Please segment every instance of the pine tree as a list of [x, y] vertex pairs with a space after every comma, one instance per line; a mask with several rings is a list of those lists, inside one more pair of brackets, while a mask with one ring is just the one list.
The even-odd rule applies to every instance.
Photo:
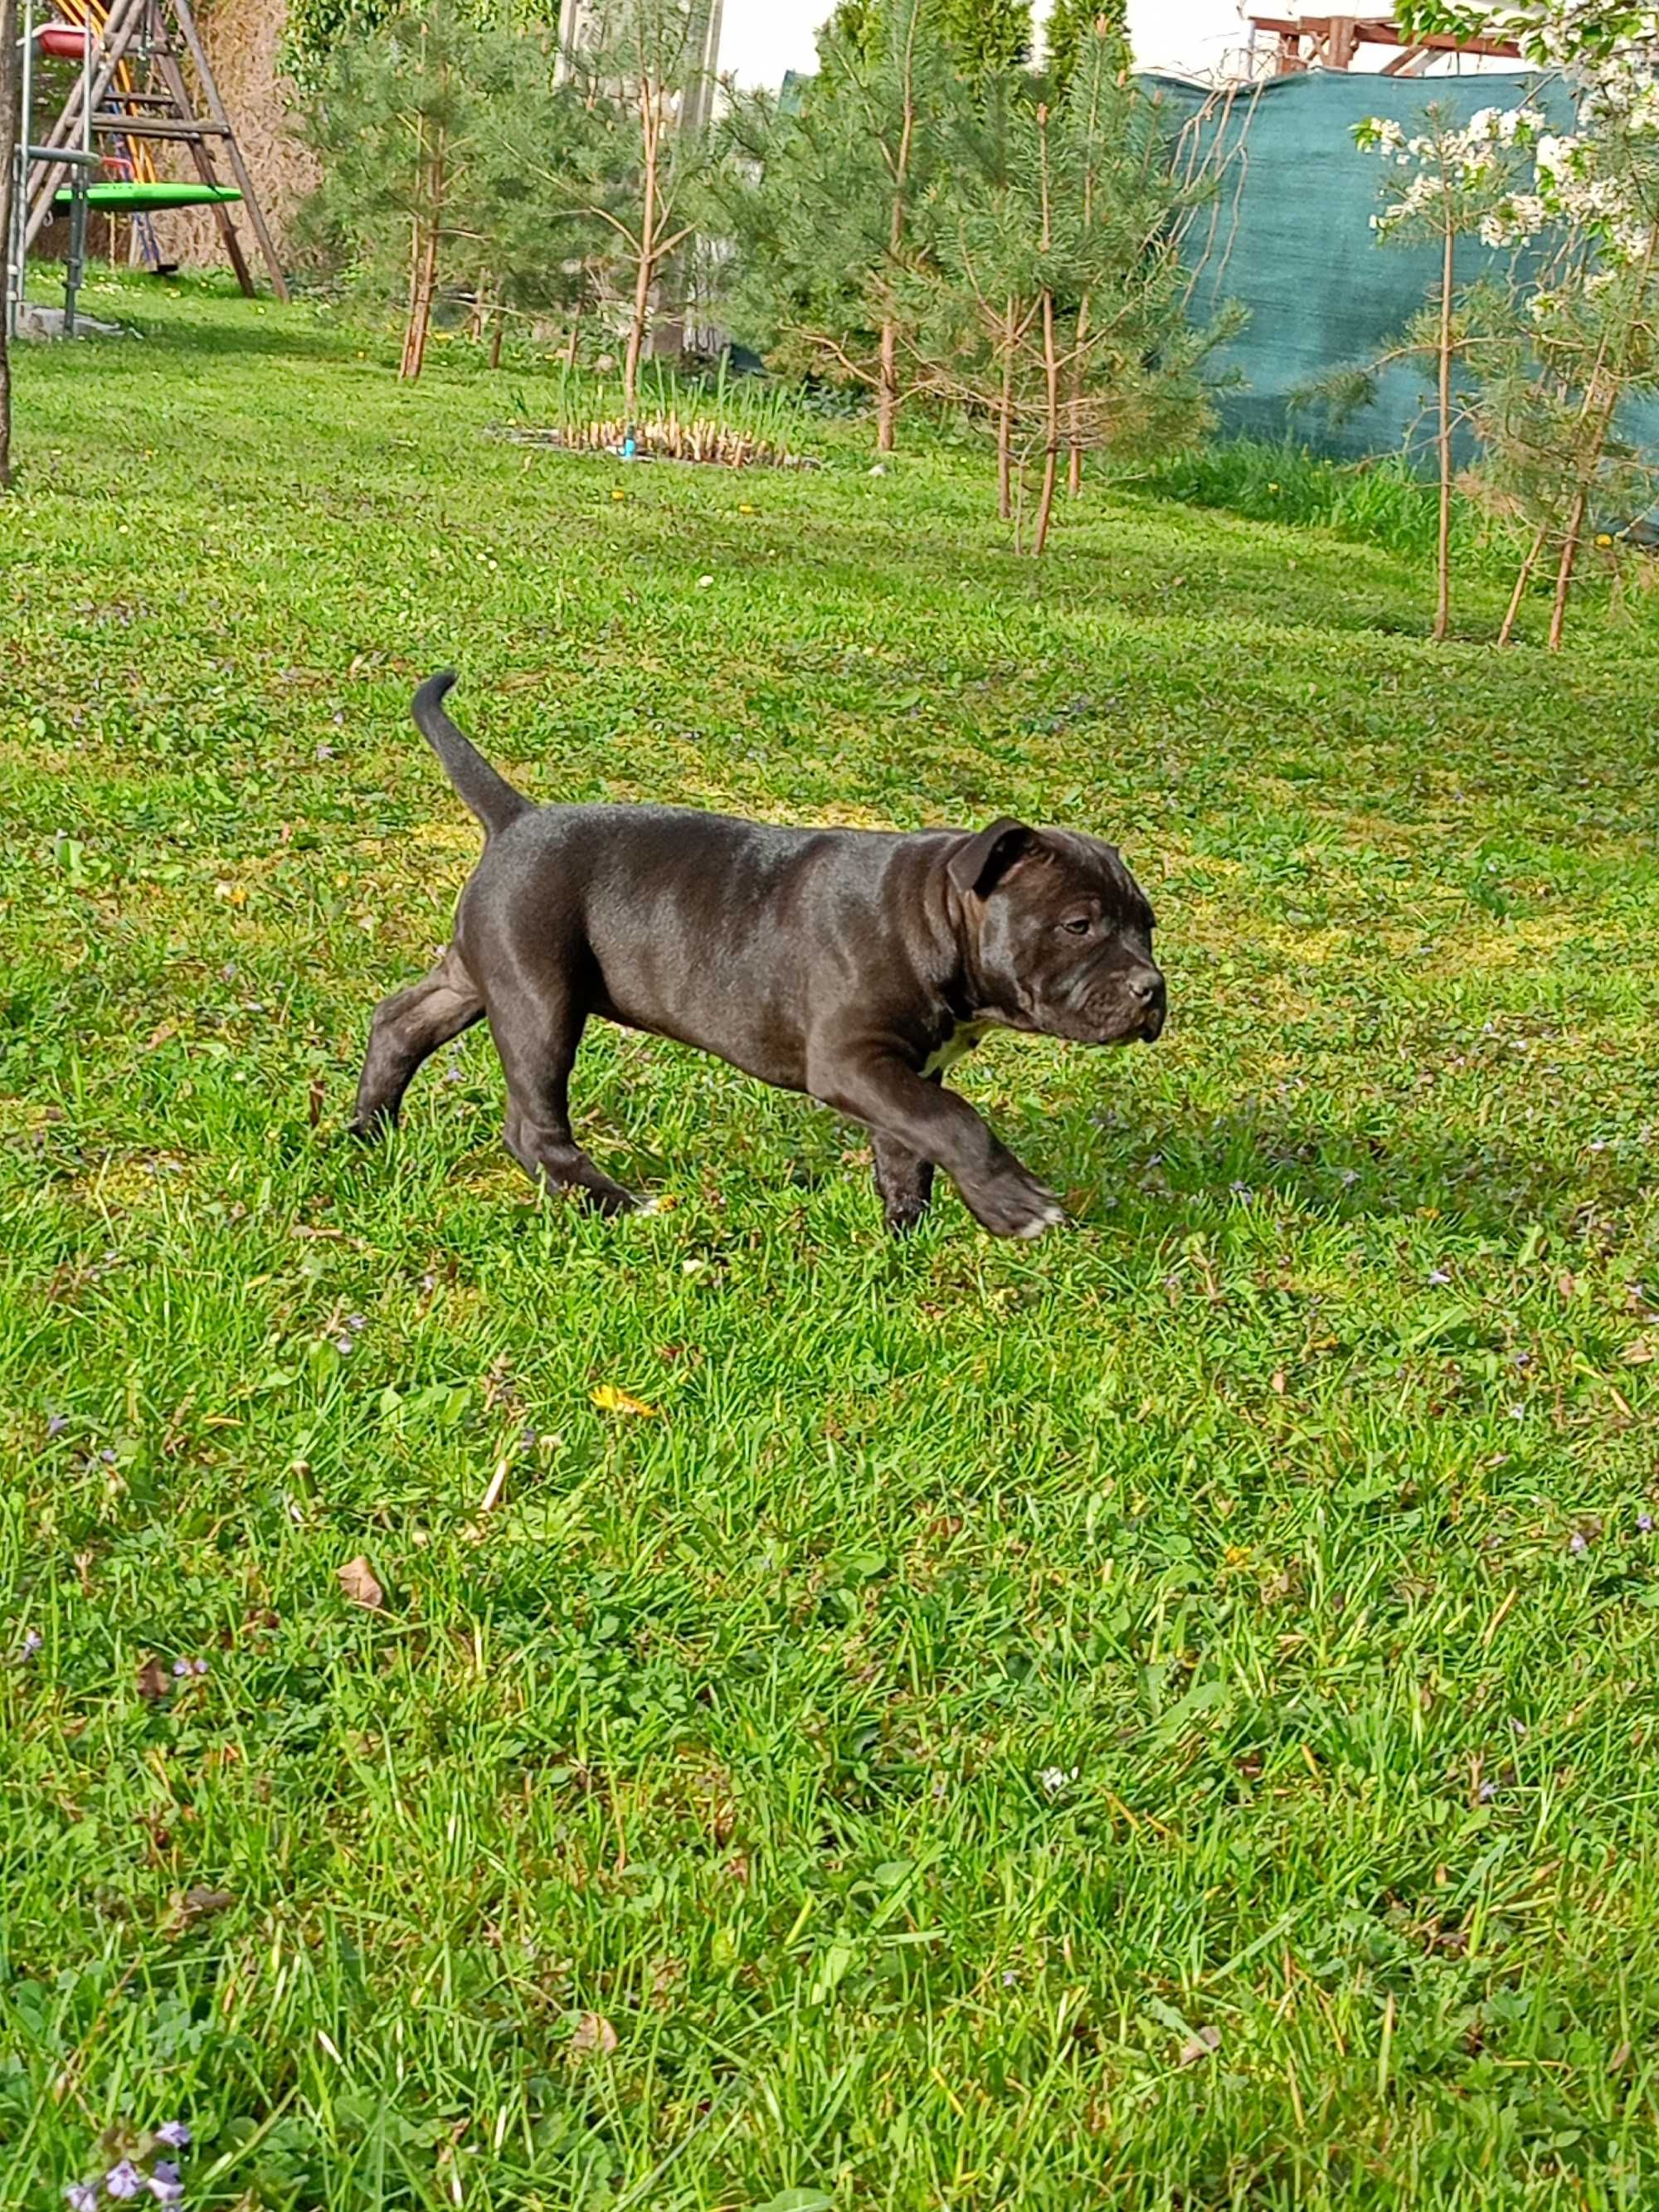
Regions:
[[687, 0], [620, 0], [603, 20], [599, 41], [574, 58], [586, 125], [563, 144], [544, 172], [549, 189], [587, 234], [589, 266], [626, 316], [623, 404], [630, 417], [636, 410], [638, 374], [661, 283], [696, 234], [715, 166], [714, 152], [706, 137], [678, 127], [693, 70], [702, 65], [694, 35], [698, 12]]
[[902, 326], [909, 278], [930, 252], [924, 216], [964, 92], [932, 20], [930, 0], [867, 0], [860, 22], [838, 19], [820, 37], [820, 65], [796, 113], [781, 114], [773, 104], [751, 102], [738, 110], [730, 126], [744, 183], [728, 189], [727, 212], [741, 247], [732, 307], [740, 325], [781, 366], [869, 387], [876, 397], [878, 450], [891, 451], [907, 386], [908, 335]]
[[1021, 67], [1029, 61], [1032, 46], [1031, 0], [931, 0], [934, 27], [959, 70], [974, 79], [992, 76]]
[[920, 280], [933, 304], [914, 317], [933, 392], [994, 427], [1000, 508], [1022, 529], [1029, 472], [1036, 466], [1030, 551], [1042, 553], [1051, 529], [1061, 453], [1101, 450], [1120, 459], [1141, 458], [1194, 438], [1210, 422], [1207, 356], [1239, 323], [1231, 310], [1204, 328], [1188, 319], [1188, 277], [1179, 251], [1184, 224], [1202, 194], [1176, 174], [1155, 104], [1119, 74], [1109, 32], [1091, 33], [1062, 103], [1013, 101], [1001, 118], [975, 119], [933, 213], [937, 244], [936, 263]]
[[[1032, 47], [1032, 0], [927, 0], [926, 13], [930, 33], [941, 43], [956, 67], [971, 78], [1016, 69], [1028, 61]], [[874, 59], [886, 35], [886, 9], [882, 0], [842, 0], [830, 20], [833, 38], [859, 52], [866, 60]]]
[[557, 271], [553, 211], [544, 203], [526, 222], [523, 185], [513, 182], [512, 140], [558, 137], [550, 51], [544, 44], [477, 27], [448, 0], [428, 3], [339, 43], [306, 113], [307, 137], [320, 161], [321, 183], [304, 213], [303, 231], [316, 249], [346, 267], [358, 288], [382, 298], [400, 289], [405, 310], [400, 378], [416, 379], [423, 364], [434, 302], [444, 284], [473, 283], [481, 267], [521, 294], [535, 284], [524, 233], [537, 233], [536, 267]]
[[1127, 25], [1127, 0], [1054, 0], [1043, 32], [1045, 73], [1056, 93], [1063, 94], [1069, 86], [1090, 38], [1103, 35], [1110, 41], [1114, 66], [1121, 71], [1130, 65]]

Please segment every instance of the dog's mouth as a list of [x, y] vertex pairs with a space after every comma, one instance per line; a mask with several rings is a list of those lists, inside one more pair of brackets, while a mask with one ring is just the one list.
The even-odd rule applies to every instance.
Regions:
[[1166, 1025], [1168, 1007], [1161, 1001], [1147, 1008], [1137, 1008], [1133, 1012], [1115, 1018], [1110, 1027], [1097, 1030], [1090, 1041], [1104, 1047], [1127, 1047], [1138, 1042], [1150, 1045], [1157, 1041]]
[[1162, 992], [1149, 1003], [1135, 1000], [1127, 1004], [1117, 994], [1111, 1007], [1049, 1009], [1038, 1003], [1025, 1004], [993, 1017], [1007, 1028], [1100, 1048], [1126, 1048], [1135, 1043], [1152, 1044], [1161, 1035], [1167, 1023], [1167, 1003]]

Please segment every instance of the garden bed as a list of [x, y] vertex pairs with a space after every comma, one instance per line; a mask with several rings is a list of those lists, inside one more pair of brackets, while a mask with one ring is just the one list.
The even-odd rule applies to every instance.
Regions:
[[667, 460], [730, 468], [757, 466], [800, 470], [820, 466], [817, 458], [793, 453], [755, 433], [716, 422], [689, 419], [672, 413], [634, 426], [619, 418], [568, 425], [500, 427], [490, 434], [518, 444], [633, 461]]

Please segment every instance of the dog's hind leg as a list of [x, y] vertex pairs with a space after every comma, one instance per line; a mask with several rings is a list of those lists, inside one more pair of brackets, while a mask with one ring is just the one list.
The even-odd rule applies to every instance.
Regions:
[[493, 987], [487, 1012], [507, 1079], [508, 1096], [504, 1136], [507, 1146], [533, 1179], [552, 1187], [574, 1188], [608, 1215], [636, 1210], [643, 1202], [603, 1173], [577, 1145], [570, 1130], [568, 1085], [586, 1016], [563, 990], [550, 996], [526, 992], [501, 992]]
[[435, 968], [419, 982], [382, 1000], [375, 1009], [358, 1091], [352, 1129], [359, 1136], [372, 1136], [396, 1123], [401, 1101], [410, 1080], [429, 1054], [478, 1020], [484, 1012], [483, 1000], [453, 947]]

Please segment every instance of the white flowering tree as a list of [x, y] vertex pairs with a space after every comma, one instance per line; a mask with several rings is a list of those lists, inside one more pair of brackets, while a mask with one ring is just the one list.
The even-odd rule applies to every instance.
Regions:
[[1519, 227], [1519, 186], [1528, 167], [1528, 149], [1537, 137], [1540, 119], [1529, 110], [1483, 109], [1465, 123], [1436, 103], [1425, 110], [1422, 130], [1410, 136], [1395, 118], [1369, 118], [1355, 130], [1359, 147], [1379, 154], [1386, 162], [1382, 208], [1371, 219], [1380, 240], [1437, 246], [1441, 260], [1431, 309], [1410, 327], [1400, 352], [1431, 358], [1436, 375], [1436, 442], [1439, 484], [1435, 640], [1445, 638], [1450, 620], [1450, 529], [1454, 473], [1453, 364], [1474, 342], [1480, 319], [1461, 312], [1455, 257], [1459, 240], [1478, 235], [1488, 245], [1498, 243], [1504, 230]]
[[1518, 46], [1523, 55], [1540, 67], [1566, 69], [1598, 64], [1621, 51], [1627, 54], [1645, 46], [1651, 56], [1659, 51], [1659, 6], [1627, 4], [1627, 0], [1396, 0], [1396, 21], [1411, 39], [1442, 33], [1464, 39], [1481, 37], [1508, 40]]
[[1639, 495], [1638, 459], [1619, 435], [1621, 412], [1629, 400], [1659, 389], [1659, 87], [1653, 64], [1659, 56], [1624, 48], [1580, 59], [1577, 131], [1538, 137], [1534, 187], [1510, 209], [1504, 242], [1553, 246], [1553, 255], [1528, 302], [1537, 370], [1534, 398], [1521, 451], [1506, 454], [1505, 423], [1494, 422], [1488, 437], [1497, 459], [1516, 473], [1528, 463], [1540, 487], [1533, 532], [1504, 634], [1508, 636], [1533, 570], [1553, 543], [1557, 553], [1548, 643], [1559, 649], [1581, 549], [1597, 503], [1630, 505]]
[[[1646, 473], [1619, 429], [1627, 400], [1659, 389], [1659, 7], [1617, 5], [1615, 0], [1399, 0], [1398, 18], [1407, 32], [1508, 37], [1536, 64], [1559, 72], [1574, 101], [1575, 129], [1554, 133], [1531, 111], [1485, 112], [1471, 122], [1510, 151], [1498, 192], [1477, 224], [1486, 245], [1514, 251], [1525, 339], [1487, 319], [1482, 387], [1472, 416], [1486, 451], [1488, 476], [1531, 532], [1499, 640], [1508, 641], [1534, 574], [1547, 554], [1555, 559], [1548, 643], [1559, 649], [1583, 544], [1599, 502], [1629, 514], [1638, 509]], [[1414, 178], [1400, 198], [1418, 191], [1412, 220], [1420, 220], [1435, 187]]]

